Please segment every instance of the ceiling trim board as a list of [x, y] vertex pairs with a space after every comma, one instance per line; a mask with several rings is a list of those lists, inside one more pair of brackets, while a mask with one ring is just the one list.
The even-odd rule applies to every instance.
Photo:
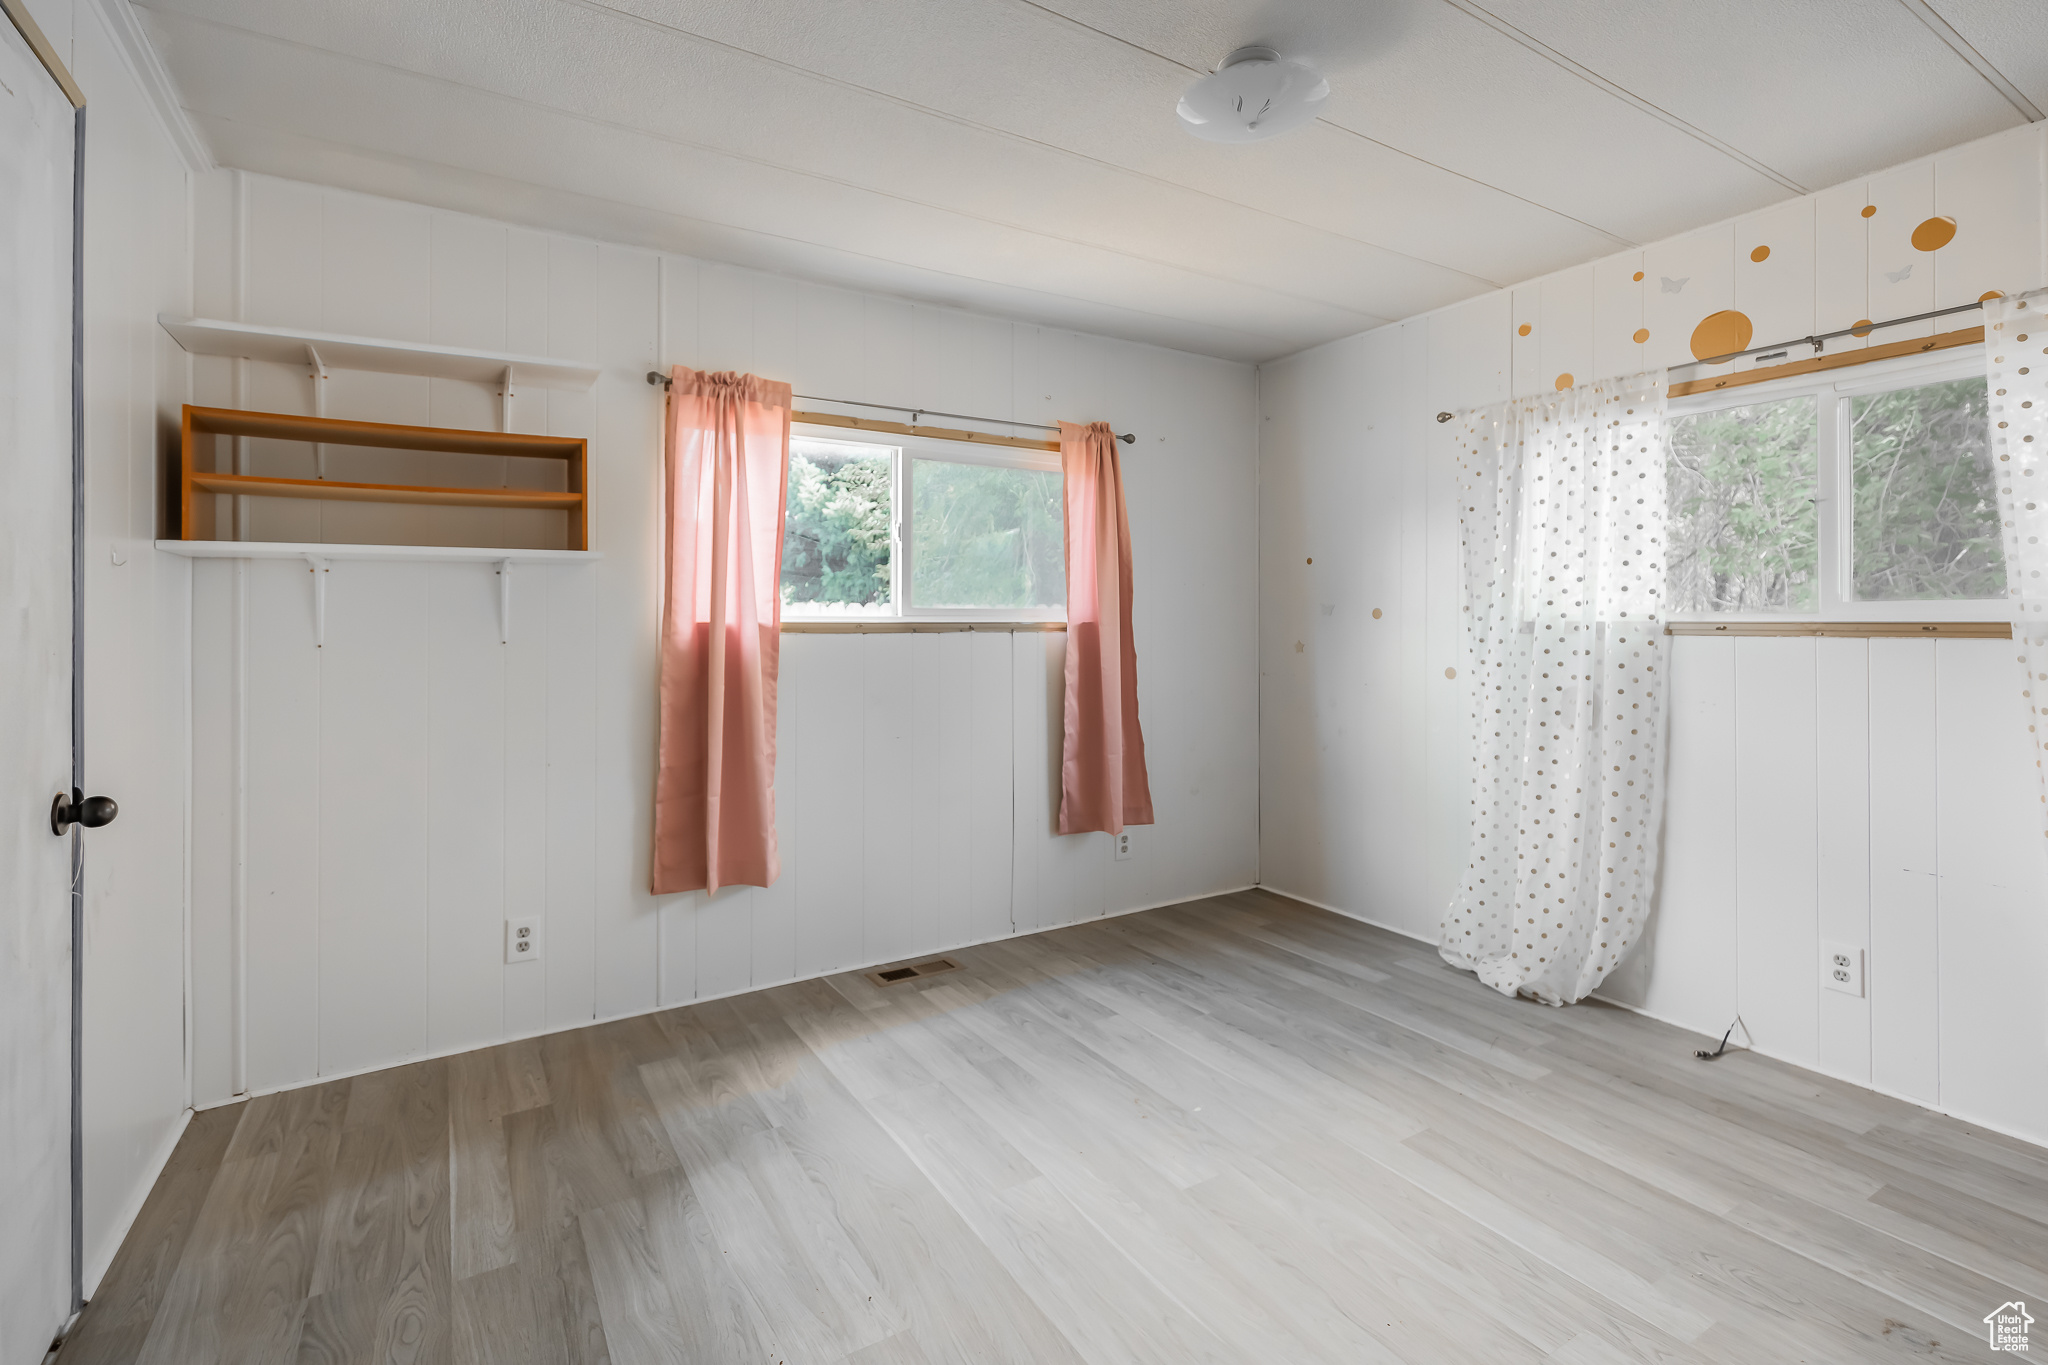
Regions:
[[1601, 90], [1746, 166], [1796, 194], [1810, 193], [1809, 188], [1743, 152], [1739, 149], [1587, 68], [1469, 0], [1443, 0], [1447, 4]]
[[175, 84], [129, 0], [98, 0], [90, 7], [98, 17], [157, 122], [188, 172], [199, 175], [215, 168], [211, 153], [185, 108]]
[[1975, 71], [2031, 123], [2044, 120], [2044, 113], [1987, 58], [1925, 0], [1898, 0], [1902, 5], [1920, 19], [1929, 30]]
[[[1328, 299], [1088, 240], [909, 196], [812, 170], [547, 103], [351, 53], [321, 47], [213, 19], [180, 13], [178, 21], [237, 34], [252, 41], [296, 50], [323, 59], [342, 62], [532, 110], [592, 127], [754, 166], [943, 214], [1091, 251], [1095, 251], [1319, 307], [1339, 307], [1362, 316], [1378, 316], [1346, 305], [1332, 305]], [[1497, 282], [1462, 268], [1290, 218], [1194, 187], [1155, 177], [919, 106], [879, 95], [911, 110], [963, 126], [1052, 151], [1141, 180], [1200, 197], [1329, 238], [1459, 277], [1485, 290], [1501, 287]], [[572, 0], [558, 1], [612, 15], [618, 12]], [[1470, 181], [1506, 198], [1527, 201], [1482, 182]], [[841, 88], [862, 91], [866, 88], [818, 77]], [[1614, 238], [1612, 233], [1583, 224], [1603, 236]], [[1554, 216], [1566, 217], [1540, 205], [1531, 205]], [[237, 121], [220, 115], [205, 115], [228, 123]], [[682, 32], [654, 24], [663, 32]]]

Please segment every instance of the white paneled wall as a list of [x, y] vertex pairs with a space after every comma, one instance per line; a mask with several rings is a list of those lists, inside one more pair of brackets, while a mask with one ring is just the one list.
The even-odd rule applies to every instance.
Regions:
[[[592, 438], [594, 564], [515, 567], [510, 641], [501, 643], [493, 565], [335, 562], [328, 576], [325, 645], [314, 644], [310, 570], [286, 561], [204, 561], [193, 574], [195, 1089], [201, 1104], [377, 1065], [1250, 884], [1257, 875], [1253, 380], [1249, 367], [907, 303], [273, 179], [222, 172], [199, 184], [197, 310], [211, 316], [600, 361], [605, 373], [592, 394], [517, 393], [513, 427]], [[798, 392], [1036, 421], [1105, 418], [1141, 437], [1124, 458], [1136, 554], [1141, 701], [1159, 820], [1118, 864], [1105, 836], [1054, 837], [1063, 635], [785, 636], [776, 785], [784, 873], [773, 887], [655, 898], [647, 890], [654, 756], [660, 394], [642, 375], [672, 362], [792, 380]], [[474, 385], [335, 372], [329, 413], [386, 421], [491, 426], [493, 394]], [[403, 541], [418, 529], [389, 510], [257, 504], [245, 528], [250, 538]], [[198, 361], [199, 402], [309, 412], [308, 377], [293, 367]], [[543, 960], [503, 965], [503, 920], [545, 916]], [[478, 520], [469, 531], [519, 545], [545, 544], [546, 523]], [[255, 456], [278, 464], [307, 457], [280, 447]]]
[[[2043, 233], [2048, 127], [2031, 125], [1855, 182], [1261, 367], [1261, 878], [1269, 885], [1432, 941], [1463, 861], [1469, 825], [1458, 608], [1457, 516], [1447, 427], [1434, 415], [1642, 368], [1679, 365], [1700, 317], [1730, 307], [1751, 317], [1759, 343], [2040, 287], [2048, 278], [2048, 233]], [[2048, 863], [2041, 858], [2013, 649], [1983, 641], [1725, 639], [1674, 640], [1665, 839], [1656, 919], [1639, 952], [1604, 987], [1607, 996], [1717, 1036], [1739, 1012], [1761, 1050], [2048, 1142], [2048, 995], [2037, 982], [2048, 953]], [[1868, 995], [1860, 1000], [1820, 987], [1822, 942], [1868, 948]], [[1911, 228], [1937, 212], [1957, 219], [1955, 241], [1931, 254], [1910, 246]], [[1973, 325], [1967, 316], [1872, 333], [1877, 342]]]

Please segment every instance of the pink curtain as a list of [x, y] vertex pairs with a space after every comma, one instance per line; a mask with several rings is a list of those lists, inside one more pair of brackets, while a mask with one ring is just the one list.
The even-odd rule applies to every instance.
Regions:
[[1064, 488], [1067, 621], [1065, 672], [1065, 726], [1058, 833], [1119, 832], [1127, 825], [1154, 822], [1138, 710], [1135, 649], [1132, 628], [1132, 555], [1117, 443], [1108, 423], [1059, 423]]
[[748, 375], [698, 372], [678, 365], [672, 373], [665, 441], [666, 600], [660, 646], [660, 730], [652, 878], [654, 893], [772, 883], [779, 873], [773, 794], [780, 617], [779, 576], [783, 535], [791, 386]]

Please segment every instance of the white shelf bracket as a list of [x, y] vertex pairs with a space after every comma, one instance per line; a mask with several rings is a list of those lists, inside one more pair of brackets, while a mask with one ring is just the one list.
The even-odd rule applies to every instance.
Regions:
[[501, 643], [509, 644], [512, 595], [512, 573], [514, 561], [508, 558], [498, 561], [497, 572], [500, 578], [499, 596], [500, 602]]
[[[314, 416], [324, 418], [327, 414], [325, 395], [328, 376], [326, 368], [314, 344], [306, 342], [305, 349], [310, 367], [314, 396]], [[315, 443], [313, 447], [316, 467], [316, 479], [325, 480], [325, 444]]]
[[503, 372], [500, 390], [500, 409], [501, 431], [510, 433], [511, 405], [514, 394], [514, 367], [508, 365]]
[[324, 648], [324, 632], [326, 609], [327, 576], [329, 572], [329, 562], [328, 558], [307, 554], [305, 558], [312, 576], [313, 592], [313, 613], [316, 648]]

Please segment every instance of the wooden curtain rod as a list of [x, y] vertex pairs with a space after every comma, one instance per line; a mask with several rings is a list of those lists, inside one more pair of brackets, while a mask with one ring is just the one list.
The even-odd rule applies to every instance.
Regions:
[[[1979, 343], [1985, 338], [1982, 326], [1937, 334], [1930, 338], [1887, 343], [1861, 350], [1826, 356], [1819, 355], [1826, 341], [1852, 335], [1866, 336], [1878, 330], [1982, 308], [1985, 299], [1966, 304], [1873, 323], [1864, 321], [1849, 328], [1688, 362], [1670, 368], [1699, 364], [1719, 364], [1748, 355], [1788, 351], [1796, 345], [1811, 345], [1816, 355], [1805, 360], [1728, 375], [1670, 384], [1666, 396], [1674, 398], [1696, 393], [1721, 390], [1901, 356]], [[1435, 416], [1439, 424], [1451, 421], [1456, 414], [1444, 410]]]
[[2011, 639], [2011, 622], [2000, 621], [1916, 622], [1885, 621], [1837, 622], [1792, 621], [1755, 621], [1721, 622], [1693, 620], [1667, 623], [1664, 633], [1668, 636], [1886, 638], [1946, 638]]
[[1848, 367], [1895, 357], [1981, 343], [1984, 339], [1984, 328], [1979, 326], [1923, 338], [1883, 344], [1863, 350], [1816, 356], [1805, 360], [1669, 385], [1667, 397], [1672, 398], [1767, 382], [1799, 375]]
[[[992, 437], [982, 433], [954, 432], [950, 429], [918, 427], [917, 419], [924, 415], [1057, 432], [1057, 425], [943, 412], [922, 408], [838, 399], [812, 395], [792, 394], [797, 399], [912, 414], [910, 424], [876, 422], [862, 425], [864, 419], [843, 418], [828, 421], [828, 415], [814, 413], [792, 414], [792, 419], [834, 425], [860, 425], [861, 429], [936, 436], [942, 432], [951, 433], [938, 438], [954, 440], [976, 438], [982, 443], [996, 443], [1038, 448], [1058, 449], [1058, 443], [1027, 442], [1019, 438]], [[669, 388], [673, 379], [656, 370], [646, 374], [648, 384]], [[1121, 433], [1115, 439], [1127, 444], [1135, 444], [1135, 433]]]

